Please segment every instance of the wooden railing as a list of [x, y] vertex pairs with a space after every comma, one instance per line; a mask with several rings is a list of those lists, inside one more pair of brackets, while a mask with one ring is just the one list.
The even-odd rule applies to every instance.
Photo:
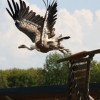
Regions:
[[69, 61], [69, 66], [68, 81], [68, 100], [95, 100], [92, 98], [93, 97], [89, 95], [89, 88], [90, 72], [91, 62], [95, 54], [96, 54], [100, 53], [100, 49], [96, 49], [98, 50], [88, 51], [83, 51], [72, 55], [66, 58], [65, 58], [58, 60], [58, 63], [66, 61]]

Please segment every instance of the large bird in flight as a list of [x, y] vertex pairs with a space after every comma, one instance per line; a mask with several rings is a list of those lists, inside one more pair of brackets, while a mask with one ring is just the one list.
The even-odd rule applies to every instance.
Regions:
[[44, 17], [41, 16], [37, 14], [36, 13], [34, 10], [30, 10], [29, 8], [23, 0], [19, 0], [19, 3], [14, 1], [15, 0], [12, 0], [12, 4], [9, 0], [7, 0], [8, 2], [8, 3], [10, 10], [7, 8], [6, 9], [9, 14], [15, 22], [16, 27], [21, 31], [27, 35], [35, 45], [30, 45], [32, 46], [28, 47], [25, 45], [20, 45], [19, 48], [26, 48], [30, 50], [34, 50], [35, 49], [41, 52], [45, 53], [52, 50], [58, 50], [64, 53], [69, 49], [65, 49], [63, 46], [62, 47], [60, 43], [63, 39], [67, 39], [71, 38], [68, 36], [64, 37], [63, 38], [61, 34], [59, 37], [55, 37], [55, 31], [54, 33], [55, 29], [54, 26], [56, 22], [57, 16], [57, 0], [53, 0], [52, 2], [47, 2], [49, 1], [45, 2], [44, 0], [43, 1], [46, 7], [46, 12]]

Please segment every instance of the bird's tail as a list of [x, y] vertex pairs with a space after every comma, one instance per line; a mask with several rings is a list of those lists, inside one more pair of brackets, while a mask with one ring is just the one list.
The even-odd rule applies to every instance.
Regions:
[[69, 39], [71, 37], [69, 36], [65, 36], [67, 37], [62, 37], [58, 38], [58, 40], [59, 42], [65, 39]]

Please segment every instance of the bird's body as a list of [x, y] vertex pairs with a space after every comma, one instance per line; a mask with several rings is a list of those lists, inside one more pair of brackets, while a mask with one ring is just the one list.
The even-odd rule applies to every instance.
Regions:
[[47, 6], [45, 2], [44, 2], [46, 6], [47, 7], [45, 16], [43, 17], [39, 15], [35, 15], [37, 14], [35, 12], [31, 10], [30, 12], [29, 10], [29, 6], [26, 6], [26, 3], [24, 1], [20, 0], [19, 0], [20, 4], [20, 5], [19, 7], [18, 3], [13, 0], [12, 0], [13, 8], [11, 4], [8, 0], [8, 4], [10, 8], [10, 10], [9, 10], [6, 8], [9, 14], [13, 19], [15, 22], [16, 27], [22, 32], [26, 34], [31, 40], [34, 44], [35, 42], [35, 46], [32, 47], [32, 45], [30, 48], [24, 45], [19, 46], [19, 48], [26, 48], [30, 50], [32, 50], [36, 49], [36, 50], [41, 52], [46, 53], [52, 50], [58, 50], [62, 52], [63, 51], [67, 49], [64, 49], [64, 47], [60, 45], [60, 41], [62, 41], [63, 39], [67, 39], [71, 38], [68, 36], [64, 37], [60, 36], [59, 37], [55, 37], [55, 32], [54, 34], [55, 29], [53, 27], [56, 22], [57, 17], [56, 19], [57, 13], [56, 15], [57, 9], [57, 4], [56, 0], [52, 0], [54, 1], [52, 3], [48, 5], [48, 0], [47, 1]]

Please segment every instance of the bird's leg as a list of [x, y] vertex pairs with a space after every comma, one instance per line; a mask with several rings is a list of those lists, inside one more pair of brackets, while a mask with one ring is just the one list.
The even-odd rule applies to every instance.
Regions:
[[64, 54], [65, 55], [71, 51], [69, 49], [65, 49], [63, 46], [59, 46], [58, 49], [58, 50]]
[[65, 55], [70, 51], [67, 49], [59, 49], [59, 51], [63, 53]]
[[65, 55], [66, 53], [65, 54], [64, 50], [60, 49], [58, 50]]

